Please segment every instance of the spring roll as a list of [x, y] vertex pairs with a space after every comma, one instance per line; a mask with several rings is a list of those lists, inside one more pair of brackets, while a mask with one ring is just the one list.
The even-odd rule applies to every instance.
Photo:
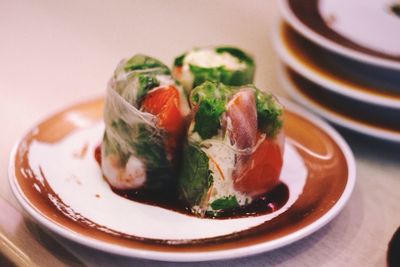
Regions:
[[283, 109], [274, 96], [263, 92], [251, 85], [236, 87], [230, 87], [221, 83], [206, 82], [192, 90], [190, 97], [190, 103], [195, 113], [188, 129], [187, 141], [184, 146], [182, 168], [178, 183], [178, 189], [180, 197], [193, 212], [201, 216], [207, 215], [218, 216], [225, 211], [246, 206], [259, 197], [269, 192], [278, 184], [283, 161], [283, 152], [284, 136], [282, 128], [282, 117]]
[[195, 87], [202, 84], [205, 81], [221, 82], [227, 85], [238, 86], [252, 83], [253, 81], [255, 65], [251, 56], [239, 49], [231, 47], [214, 47], [210, 48], [195, 49], [180, 56], [175, 59], [173, 69], [173, 77], [180, 82], [188, 93]]
[[156, 190], [166, 190], [172, 186], [176, 186], [175, 170], [176, 163], [180, 148], [178, 140], [182, 138], [184, 131], [183, 121], [189, 110], [186, 96], [182, 88], [175, 83], [171, 76], [168, 67], [156, 59], [142, 55], [136, 55], [129, 59], [122, 61], [117, 67], [108, 85], [104, 110], [105, 131], [103, 141], [101, 145], [101, 166], [104, 177], [113, 188], [123, 190], [137, 189]]

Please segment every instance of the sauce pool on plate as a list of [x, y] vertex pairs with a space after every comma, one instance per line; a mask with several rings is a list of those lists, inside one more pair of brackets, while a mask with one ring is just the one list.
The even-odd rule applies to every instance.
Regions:
[[[241, 207], [226, 210], [219, 212], [217, 217], [212, 214], [206, 213], [204, 218], [223, 219], [229, 219], [253, 216], [258, 216], [267, 214], [278, 210], [285, 205], [289, 198], [289, 190], [287, 185], [281, 182], [273, 190], [258, 197], [248, 205]], [[141, 203], [160, 207], [191, 216], [197, 216], [191, 212], [190, 208], [183, 204], [179, 199], [176, 192], [171, 192], [168, 194], [156, 194], [150, 191], [144, 190], [122, 190], [116, 189], [110, 186], [113, 192], [124, 198]], [[97, 162], [101, 165], [101, 149], [99, 144], [94, 151], [94, 156]]]

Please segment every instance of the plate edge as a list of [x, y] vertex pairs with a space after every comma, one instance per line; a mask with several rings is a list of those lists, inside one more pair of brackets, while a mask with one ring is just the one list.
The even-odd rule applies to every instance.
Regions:
[[[356, 89], [350, 86], [343, 85], [328, 78], [323, 78], [308, 67], [303, 64], [296, 58], [291, 55], [283, 41], [281, 36], [282, 32], [282, 25], [283, 21], [276, 23], [278, 24], [274, 27], [273, 36], [273, 45], [278, 54], [280, 59], [287, 65], [294, 70], [309, 80], [332, 92], [346, 96], [358, 101], [360, 101], [386, 108], [391, 108], [396, 110], [400, 109], [400, 100], [396, 101], [391, 98], [378, 95], [374, 95], [372, 96], [368, 93], [360, 92]], [[349, 92], [345, 91], [348, 90]]]
[[326, 48], [337, 53], [360, 62], [366, 63], [377, 66], [391, 69], [396, 70], [400, 70], [400, 63], [393, 60], [384, 59], [364, 53], [351, 49], [347, 47], [334, 42], [320, 35], [302, 23], [291, 10], [288, 4], [288, 0], [278, 0], [278, 9], [280, 13], [284, 18], [295, 30], [306, 38], [312, 41], [318, 45]]
[[287, 76], [286, 72], [281, 64], [279, 68], [278, 75], [278, 79], [285, 90], [293, 99], [297, 97], [296, 101], [300, 104], [304, 106], [309, 106], [311, 111], [319, 114], [326, 119], [337, 125], [341, 126], [356, 132], [362, 134], [366, 135], [383, 140], [388, 141], [399, 143], [400, 141], [400, 134], [393, 133], [383, 130], [378, 129], [373, 126], [366, 125], [351, 119], [344, 118], [340, 119], [338, 115], [328, 110], [320, 109], [322, 108], [317, 107], [317, 104], [303, 96], [294, 89], [295, 85], [294, 86]]

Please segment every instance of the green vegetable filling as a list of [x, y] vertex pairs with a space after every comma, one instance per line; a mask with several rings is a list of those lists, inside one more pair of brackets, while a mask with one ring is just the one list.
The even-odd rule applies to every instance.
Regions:
[[[221, 127], [220, 117], [225, 111], [226, 105], [230, 96], [234, 95], [240, 88], [226, 86], [220, 83], [206, 82], [192, 90], [191, 99], [192, 105], [198, 105], [198, 110], [195, 116], [195, 125], [193, 131], [198, 133], [202, 139], [208, 139], [216, 135]], [[283, 109], [275, 99], [273, 95], [262, 92], [249, 84], [248, 88], [253, 88], [256, 96], [257, 126], [259, 131], [267, 134], [267, 137], [274, 138], [282, 127], [283, 123], [282, 119]]]
[[137, 91], [137, 97], [138, 101], [136, 102], [140, 102], [143, 97], [147, 94], [147, 92], [156, 87], [160, 85], [159, 81], [156, 79], [155, 75], [139, 75], [138, 79], [139, 81], [139, 83]]
[[226, 106], [228, 95], [232, 92], [229, 88], [223, 85], [210, 82], [205, 82], [200, 86], [196, 87], [193, 91], [191, 96], [192, 100], [195, 104], [199, 103], [198, 109], [195, 116], [195, 121], [194, 132], [198, 132], [202, 139], [206, 139], [210, 138], [218, 133], [218, 131], [221, 127], [220, 121], [220, 117], [225, 111], [225, 104]]
[[168, 160], [164, 145], [163, 136], [160, 134], [155, 134], [153, 129], [150, 128], [144, 124], [139, 124], [137, 129], [138, 133], [134, 142], [135, 155], [142, 159], [146, 166], [146, 188], [153, 190], [168, 190], [173, 186], [171, 174], [172, 174], [172, 166], [170, 161]]
[[[254, 74], [254, 62], [252, 58], [245, 53], [239, 49], [231, 47], [217, 47], [215, 49], [216, 53], [228, 53], [235, 57], [239, 59], [240, 62], [244, 62], [247, 67], [244, 69], [235, 71], [227, 69], [223, 66], [212, 68], [207, 68], [189, 64], [190, 71], [193, 75], [194, 78], [192, 87], [200, 86], [204, 81], [221, 82], [227, 85], [237, 86], [252, 83]], [[175, 58], [174, 62], [174, 66], [178, 67], [182, 66], [187, 53], [185, 53]]]
[[[173, 186], [171, 174], [172, 170], [172, 166], [169, 160], [168, 160], [164, 146], [163, 136], [160, 134], [155, 134], [151, 128], [143, 123], [135, 125], [131, 127], [122, 119], [117, 119], [112, 121], [111, 126], [120, 136], [120, 138], [126, 142], [128, 146], [134, 148], [135, 156], [144, 162], [146, 166], [146, 188], [150, 190], [164, 190]], [[124, 150], [120, 146], [118, 142], [112, 142], [109, 140], [107, 134], [102, 142], [105, 142], [106, 154], [115, 154], [119, 155], [121, 166], [124, 166], [133, 152]]]
[[194, 131], [198, 132], [202, 139], [206, 139], [210, 138], [218, 133], [218, 129], [221, 127], [220, 122], [220, 118], [221, 114], [225, 111], [225, 103], [223, 100], [213, 99], [208, 99], [202, 101], [199, 106], [198, 110], [195, 116], [195, 124]]
[[236, 196], [228, 196], [226, 197], [220, 198], [213, 201], [210, 205], [213, 210], [225, 210], [237, 208], [239, 207], [239, 204], [236, 198]]
[[227, 85], [236, 86], [247, 84], [253, 82], [253, 70], [247, 69], [234, 71], [228, 70], [223, 66], [218, 67], [214, 68], [206, 68], [193, 65], [189, 65], [190, 70], [194, 78], [193, 83], [193, 87], [200, 85], [206, 81], [216, 82], [220, 82]]
[[160, 61], [154, 58], [147, 56], [139, 54], [137, 55], [136, 55], [131, 58], [125, 63], [124, 68], [125, 71], [142, 70], [153, 68], [158, 68], [162, 69], [162, 73], [166, 74], [170, 74], [170, 72], [167, 66], [165, 65]]
[[184, 149], [184, 153], [185, 157], [183, 157], [182, 168], [178, 183], [179, 187], [180, 195], [183, 201], [192, 207], [196, 205], [200, 205], [207, 192], [209, 187], [212, 185], [213, 181], [212, 173], [209, 169], [209, 160], [206, 154], [202, 151], [200, 147], [195, 144], [185, 144]]
[[269, 138], [274, 138], [281, 128], [282, 128], [283, 122], [281, 118], [283, 111], [272, 95], [261, 92], [257, 90], [256, 93], [256, 99], [257, 119], [258, 127], [259, 131], [265, 132]]
[[174, 62], [174, 66], [175, 66], [179, 67], [183, 65], [183, 61], [186, 55], [186, 53], [185, 53], [181, 55], [176, 58], [175, 58]]

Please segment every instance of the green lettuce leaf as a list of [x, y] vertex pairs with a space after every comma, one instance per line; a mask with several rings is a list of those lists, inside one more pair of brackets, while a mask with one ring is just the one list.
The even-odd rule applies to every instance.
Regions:
[[257, 117], [258, 129], [263, 132], [267, 134], [269, 138], [274, 138], [279, 131], [282, 127], [283, 123], [282, 118], [283, 110], [281, 106], [280, 106], [272, 95], [256, 90], [256, 101]]
[[[127, 144], [131, 148], [135, 151], [134, 155], [143, 161], [146, 166], [146, 189], [151, 190], [166, 190], [174, 185], [172, 177], [173, 168], [171, 162], [168, 160], [164, 145], [162, 132], [158, 132], [149, 126], [143, 123], [136, 124], [131, 126], [121, 119], [112, 120], [111, 126]], [[103, 141], [106, 155], [111, 154], [115, 154], [119, 156], [121, 166], [124, 166], [133, 152], [121, 147], [118, 142], [110, 142], [106, 133]]]
[[137, 97], [136, 95], [137, 102], [140, 102], [143, 97], [147, 94], [147, 92], [156, 87], [160, 85], [159, 81], [156, 79], [155, 75], [149, 75], [151, 74], [145, 75], [139, 74], [138, 78], [139, 82], [137, 90]]
[[179, 189], [180, 197], [184, 202], [192, 207], [200, 204], [207, 192], [210, 186], [212, 185], [213, 179], [211, 172], [209, 169], [209, 160], [206, 154], [202, 151], [200, 147], [195, 144], [185, 144], [183, 152], [183, 159], [181, 172], [179, 178], [178, 185]]
[[170, 74], [170, 72], [167, 66], [160, 61], [154, 58], [144, 55], [139, 54], [137, 55], [136, 55], [131, 58], [125, 63], [124, 68], [125, 71], [142, 70], [153, 68], [159, 68], [161, 69], [163, 74]]
[[142, 159], [146, 166], [146, 188], [150, 190], [167, 191], [174, 185], [172, 175], [173, 171], [171, 162], [168, 160], [164, 145], [162, 133], [155, 132], [152, 128], [144, 124], [138, 124], [137, 134], [134, 143], [134, 147], [136, 156]]
[[208, 81], [194, 89], [191, 95], [192, 103], [199, 105], [197, 111], [195, 115], [195, 122], [194, 131], [199, 133], [199, 134], [202, 139], [206, 139], [210, 138], [218, 133], [218, 131], [221, 127], [220, 122], [220, 117], [225, 110], [225, 105], [226, 105], [228, 96], [233, 92], [225, 86], [221, 84], [213, 83]]
[[174, 62], [174, 66], [179, 67], [183, 65], [183, 61], [186, 55], [186, 53], [183, 54], [175, 58]]
[[238, 200], [237, 202], [236, 196], [228, 196], [226, 197], [220, 198], [213, 201], [210, 205], [213, 210], [226, 210], [235, 208], [239, 207]]

